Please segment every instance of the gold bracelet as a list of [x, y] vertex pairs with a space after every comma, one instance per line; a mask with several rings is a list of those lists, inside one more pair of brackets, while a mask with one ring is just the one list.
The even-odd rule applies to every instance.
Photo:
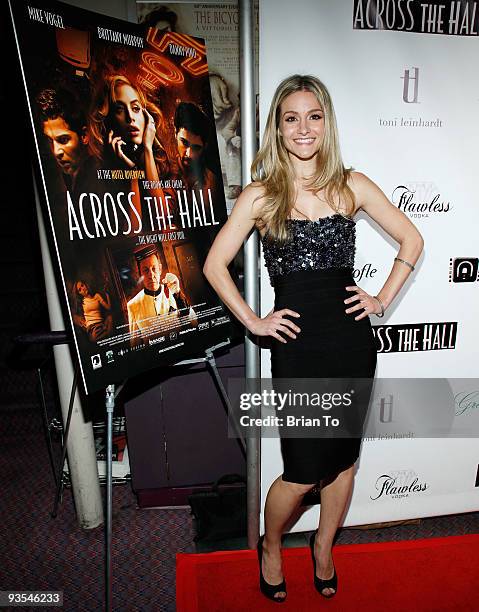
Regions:
[[413, 265], [406, 261], [397, 257], [395, 257], [394, 260], [402, 263], [409, 267], [411, 270], [412, 272], [415, 268]]
[[378, 317], [380, 318], [384, 316], [384, 310], [385, 312], [384, 306], [382, 302], [378, 296], [373, 296], [378, 302], [381, 308], [381, 312], [380, 314], [374, 313]]

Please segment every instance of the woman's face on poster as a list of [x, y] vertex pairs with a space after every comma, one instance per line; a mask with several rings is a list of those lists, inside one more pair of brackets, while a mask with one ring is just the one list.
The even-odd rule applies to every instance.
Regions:
[[145, 126], [145, 114], [142, 106], [140, 102], [138, 92], [132, 86], [125, 84], [121, 84], [116, 87], [115, 91], [116, 101], [113, 105], [112, 110], [113, 129], [116, 134], [121, 136], [125, 142], [129, 142], [138, 145], [142, 143]]
[[78, 294], [82, 297], [84, 297], [88, 296], [89, 292], [87, 285], [82, 281], [78, 281], [76, 285], [76, 290]]

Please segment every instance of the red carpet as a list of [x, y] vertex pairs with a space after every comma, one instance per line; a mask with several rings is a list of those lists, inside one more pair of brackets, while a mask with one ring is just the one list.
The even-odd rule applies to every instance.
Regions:
[[256, 551], [232, 551], [198, 554], [177, 554], [177, 612], [224, 612], [274, 610], [278, 612], [320, 610], [403, 612], [475, 611], [479, 610], [479, 535], [468, 535], [384, 543], [341, 545], [335, 546], [333, 554], [338, 576], [338, 593], [330, 600], [324, 598], [315, 591], [312, 582], [312, 564], [308, 548], [283, 549], [284, 567], [288, 589], [287, 603], [280, 604], [268, 601], [259, 591]]

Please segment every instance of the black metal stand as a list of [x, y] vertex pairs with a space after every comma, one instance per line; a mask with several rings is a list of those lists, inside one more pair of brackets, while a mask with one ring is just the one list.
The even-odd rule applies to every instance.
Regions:
[[[43, 426], [46, 440], [50, 463], [55, 484], [57, 488], [58, 482], [51, 434], [51, 429], [53, 426], [53, 420], [50, 424], [48, 414], [43, 382], [42, 369], [50, 359], [46, 359], [36, 368], [39, 386], [42, 409]], [[63, 431], [63, 426], [58, 420], [60, 431]]]
[[107, 446], [106, 469], [107, 476], [106, 491], [106, 518], [105, 527], [106, 543], [105, 566], [105, 586], [106, 590], [105, 605], [105, 611], [111, 612], [112, 589], [111, 591], [111, 577], [112, 563], [111, 559], [112, 537], [112, 426], [113, 414], [115, 403], [115, 385], [109, 385], [106, 389], [106, 398], [105, 402], [107, 417]]
[[106, 612], [111, 612], [112, 608], [112, 588], [111, 584], [112, 572], [112, 486], [112, 457], [113, 419], [113, 415], [115, 404], [115, 399], [123, 388], [126, 382], [125, 380], [123, 383], [115, 388], [115, 385], [107, 385], [106, 392], [105, 404], [107, 416], [107, 446], [106, 469], [107, 480], [106, 481], [106, 510], [105, 533], [105, 542], [106, 546], [105, 557], [105, 608]]
[[[115, 404], [115, 399], [123, 388], [126, 381], [119, 386], [107, 385], [106, 392], [105, 404], [107, 416], [106, 501], [105, 540], [106, 547], [105, 554], [105, 612], [111, 612], [112, 608], [112, 487], [112, 463], [113, 415]], [[62, 454], [60, 462], [55, 470], [52, 442], [50, 437], [47, 411], [40, 365], [37, 369], [39, 380], [44, 423], [47, 431], [47, 445], [56, 488], [53, 508], [51, 516], [56, 518], [64, 483], [63, 471], [67, 453], [67, 445], [74, 402], [78, 382], [79, 368], [77, 363], [75, 369], [70, 396], [68, 412], [62, 442]], [[177, 366], [201, 363], [207, 363], [220, 394], [227, 414], [231, 412], [231, 404], [217, 368], [214, 351], [230, 344], [228, 340], [205, 350], [205, 356], [181, 361], [173, 365]], [[64, 344], [70, 342], [66, 332], [49, 332], [44, 334], [30, 334], [17, 337], [16, 342], [20, 345], [24, 345], [44, 343], [49, 345]], [[246, 457], [246, 443], [234, 419], [233, 422], [242, 452]]]
[[62, 454], [58, 469], [58, 474], [56, 478], [56, 492], [53, 509], [51, 514], [52, 518], [56, 518], [60, 499], [63, 488], [63, 471], [67, 453], [67, 444], [73, 408], [77, 385], [78, 375], [79, 369], [77, 364], [75, 368], [70, 396], [68, 412], [62, 444]]
[[[78, 366], [76, 366], [71, 391], [67, 419], [62, 438], [62, 457], [58, 466], [55, 463], [51, 432], [52, 425], [49, 422], [42, 375], [42, 368], [48, 362], [48, 358], [35, 368], [37, 372], [42, 410], [42, 417], [50, 463], [55, 485], [55, 493], [53, 509], [51, 514], [52, 518], [56, 518], [60, 499], [63, 491], [64, 481], [63, 469], [66, 457], [66, 446], [76, 390], [78, 378]], [[23, 357], [25, 352], [30, 346], [39, 345], [43, 345], [51, 347], [70, 343], [70, 335], [65, 331], [50, 331], [46, 332], [41, 332], [25, 334], [16, 337], [15, 342], [18, 348], [15, 357]], [[62, 430], [61, 425], [58, 430]]]
[[235, 430], [236, 436], [242, 452], [246, 458], [246, 442], [236, 421], [233, 417], [233, 412], [231, 408], [231, 403], [218, 371], [214, 354], [214, 351], [218, 349], [229, 345], [230, 341], [228, 340], [205, 350], [206, 357], [184, 360], [174, 364], [175, 366], [199, 363], [206, 363], [209, 365], [213, 378], [221, 396], [226, 413]]

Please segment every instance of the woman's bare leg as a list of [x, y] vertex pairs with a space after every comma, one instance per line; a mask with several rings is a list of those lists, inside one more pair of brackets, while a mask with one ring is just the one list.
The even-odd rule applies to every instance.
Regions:
[[[318, 577], [322, 579], [327, 579], [332, 578], [334, 571], [331, 551], [334, 537], [352, 491], [352, 487], [354, 476], [354, 465], [339, 473], [333, 481], [325, 482], [321, 481], [321, 505], [319, 525], [318, 531], [315, 542], [316, 572]], [[326, 588], [323, 591], [326, 595], [334, 593], [334, 589]]]
[[[305, 493], [312, 488], [314, 484], [309, 485], [297, 484], [283, 481], [280, 475], [273, 483], [268, 492], [265, 507], [265, 536], [263, 542], [263, 560], [262, 569], [265, 580], [271, 584], [279, 584], [283, 579], [281, 559], [281, 537], [285, 526], [294, 511], [299, 505]], [[287, 595], [281, 591], [275, 596], [283, 598]]]

